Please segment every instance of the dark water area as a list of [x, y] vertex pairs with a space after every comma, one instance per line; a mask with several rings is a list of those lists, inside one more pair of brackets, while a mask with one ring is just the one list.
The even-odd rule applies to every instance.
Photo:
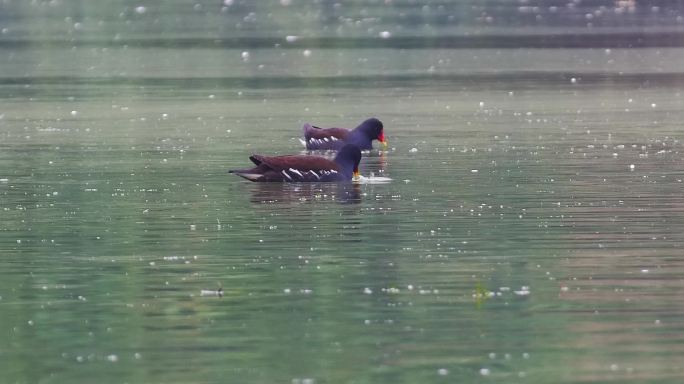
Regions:
[[[679, 2], [600, 1], [448, 1], [302, 2], [296, 1], [146, 2], [0, 1], [0, 364], [2, 383], [441, 383], [445, 382], [564, 383], [677, 383], [682, 382], [684, 237], [683, 159], [684, 83], [683, 13]], [[258, 184], [226, 173], [249, 164], [248, 155], [306, 153], [300, 141], [302, 124], [352, 127], [372, 115], [382, 119], [390, 146], [363, 154], [361, 182], [342, 184]]]

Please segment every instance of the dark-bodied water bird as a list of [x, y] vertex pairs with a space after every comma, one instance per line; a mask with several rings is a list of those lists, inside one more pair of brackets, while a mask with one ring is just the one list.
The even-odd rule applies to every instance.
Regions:
[[248, 158], [257, 166], [247, 169], [228, 171], [249, 180], [257, 182], [335, 182], [350, 181], [359, 175], [358, 167], [361, 157], [361, 152], [359, 148], [352, 144], [342, 146], [333, 161], [320, 156], [298, 155], [272, 156], [253, 155]]
[[376, 118], [369, 118], [355, 128], [351, 130], [344, 128], [321, 128], [313, 126], [307, 123], [303, 125], [304, 137], [304, 143], [307, 150], [338, 150], [346, 144], [354, 144], [362, 150], [368, 150], [372, 149], [372, 141], [377, 140], [387, 146], [384, 134], [384, 128], [382, 122]]

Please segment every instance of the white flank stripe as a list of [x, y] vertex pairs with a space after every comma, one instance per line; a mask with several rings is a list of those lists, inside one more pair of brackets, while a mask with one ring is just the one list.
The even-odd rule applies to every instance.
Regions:
[[290, 180], [292, 181], [293, 180], [289, 174], [284, 170], [282, 170], [281, 173]]
[[316, 177], [316, 178], [320, 180], [320, 176], [315, 172], [312, 170], [308, 171]]
[[300, 176], [300, 178], [304, 178], [303, 177], [302, 173], [298, 170], [291, 168], [289, 168], [290, 172], [291, 172]]

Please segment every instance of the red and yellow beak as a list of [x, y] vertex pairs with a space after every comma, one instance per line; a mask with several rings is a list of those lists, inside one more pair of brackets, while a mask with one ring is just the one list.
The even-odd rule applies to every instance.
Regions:
[[356, 168], [355, 170], [354, 168], [353, 175], [353, 180], [356, 180], [360, 178], [360, 173], [358, 168]]
[[377, 139], [378, 139], [378, 141], [382, 143], [385, 148], [389, 145], [388, 144], [385, 138], [384, 131], [381, 131], [379, 135]]

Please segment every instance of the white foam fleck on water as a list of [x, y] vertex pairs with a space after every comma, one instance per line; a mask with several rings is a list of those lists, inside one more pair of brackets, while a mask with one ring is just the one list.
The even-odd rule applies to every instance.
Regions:
[[372, 289], [371, 289], [367, 287], [365, 287], [363, 291], [364, 294], [368, 294], [369, 295], [373, 293]]
[[519, 296], [527, 296], [530, 294], [530, 290], [528, 286], [523, 286], [518, 290], [514, 291], [514, 295], [515, 294]]
[[361, 184], [384, 184], [389, 183], [393, 180], [392, 179], [388, 177], [374, 176], [367, 177], [360, 175], [357, 177], [353, 179], [354, 183]]
[[391, 37], [391, 33], [388, 31], [383, 31], [379, 33], [379, 36], [384, 39], [387, 39]]
[[138, 14], [142, 14], [146, 13], [147, 9], [145, 6], [138, 6], [135, 8], [135, 12]]
[[110, 362], [118, 362], [118, 356], [114, 354], [111, 354], [107, 356], [107, 360]]
[[487, 368], [481, 368], [479, 372], [482, 376], [489, 376], [491, 373], [491, 371]]
[[418, 149], [414, 147], [409, 150], [410, 153], [414, 153], [418, 152]]
[[315, 384], [315, 379], [311, 378], [295, 378], [291, 380], [292, 384]]
[[288, 43], [292, 43], [297, 41], [299, 38], [298, 36], [294, 35], [287, 35], [285, 39]]
[[449, 374], [449, 370], [445, 368], [441, 368], [437, 370], [438, 375], [443, 376], [445, 376]]
[[312, 51], [308, 49], [304, 50], [302, 54], [306, 57], [310, 57], [312, 53]]

